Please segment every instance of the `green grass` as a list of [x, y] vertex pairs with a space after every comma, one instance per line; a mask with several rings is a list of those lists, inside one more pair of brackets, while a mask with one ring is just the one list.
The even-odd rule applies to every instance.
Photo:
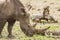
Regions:
[[[13, 30], [13, 35], [17, 38], [11, 39], [10, 40], [58, 40], [55, 38], [50, 37], [39, 35], [35, 35], [32, 37], [27, 37], [21, 30], [19, 26], [20, 25], [16, 26], [18, 25], [14, 25]], [[9, 40], [9, 37], [8, 39], [7, 37], [8, 33], [7, 32], [7, 26], [6, 28], [7, 24], [4, 28], [2, 34], [3, 36], [4, 37], [0, 38], [0, 40]], [[54, 30], [57, 29], [55, 30], [60, 29], [60, 26], [58, 29], [57, 26], [53, 26], [55, 25], [51, 26], [52, 27], [48, 30]], [[47, 27], [49, 26], [44, 26]]]

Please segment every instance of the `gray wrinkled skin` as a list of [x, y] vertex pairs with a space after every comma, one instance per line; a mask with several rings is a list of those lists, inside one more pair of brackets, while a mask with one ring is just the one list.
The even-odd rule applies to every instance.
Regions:
[[[2, 31], [6, 22], [8, 22], [8, 29], [7, 27], [8, 31], [8, 34], [9, 32], [8, 37], [10, 34], [10, 38], [12, 34], [12, 28], [16, 20], [18, 20], [20, 22], [20, 26], [22, 30], [27, 36], [27, 34], [28, 32], [28, 36], [33, 34], [32, 29], [30, 30], [29, 26], [28, 28], [29, 20], [29, 14], [26, 13], [25, 8], [22, 3], [18, 0], [8, 0], [10, 1], [6, 0], [1, 3], [0, 4], [0, 35]], [[28, 30], [29, 31], [27, 31], [27, 30]], [[25, 33], [25, 32], [26, 32], [26, 33]]]
[[[12, 29], [14, 24], [16, 20], [20, 22], [20, 25], [21, 29], [24, 33], [25, 34], [28, 36], [33, 36], [35, 33], [35, 28], [33, 26], [35, 25], [31, 26], [33, 25], [28, 25], [30, 24], [29, 15], [25, 10], [25, 8], [21, 2], [19, 1], [21, 0], [6, 0], [1, 2], [0, 0], [1, 4], [0, 2], [0, 36], [6, 22], [8, 22], [8, 29], [7, 27], [8, 33], [8, 37], [14, 37], [12, 34]], [[43, 28], [43, 30], [44, 30], [44, 29]], [[40, 32], [39, 31], [39, 33], [40, 33]]]

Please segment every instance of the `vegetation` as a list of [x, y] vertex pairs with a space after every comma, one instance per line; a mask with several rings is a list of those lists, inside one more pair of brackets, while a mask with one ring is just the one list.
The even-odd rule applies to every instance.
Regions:
[[[32, 37], [27, 37], [21, 30], [19, 26], [19, 23], [16, 23], [13, 28], [13, 34], [15, 37], [16, 38], [11, 38], [11, 39], [6, 36], [8, 34], [7, 31], [7, 24], [6, 24], [4, 29], [3, 30], [2, 35], [3, 33], [3, 37], [1, 38], [0, 39], [1, 40], [57, 40], [57, 38], [55, 36], [54, 38], [52, 37], [39, 35], [35, 35]], [[52, 25], [50, 29], [48, 30], [55, 30], [60, 29], [60, 27]], [[41, 28], [39, 26], [41, 25], [39, 25], [35, 26]], [[47, 27], [49, 26], [44, 26]]]

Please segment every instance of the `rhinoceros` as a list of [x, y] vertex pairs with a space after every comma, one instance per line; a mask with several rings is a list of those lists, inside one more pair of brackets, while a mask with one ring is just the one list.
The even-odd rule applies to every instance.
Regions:
[[[15, 22], [18, 21], [20, 22], [20, 27], [21, 29], [24, 33], [25, 34], [28, 36], [32, 36], [36, 33], [37, 33], [38, 30], [34, 28], [36, 27], [32, 27], [36, 25], [34, 24], [35, 25], [30, 25], [30, 21], [29, 17], [30, 17], [28, 12], [26, 12], [25, 7], [21, 2], [20, 0], [0, 0], [0, 36], [1, 34], [3, 29], [6, 22], [8, 22], [8, 28], [7, 29], [8, 33], [8, 37], [13, 37], [12, 33], [12, 29]], [[47, 28], [43, 29], [43, 30], [47, 30], [45, 29]], [[39, 32], [40, 34], [40, 31]]]

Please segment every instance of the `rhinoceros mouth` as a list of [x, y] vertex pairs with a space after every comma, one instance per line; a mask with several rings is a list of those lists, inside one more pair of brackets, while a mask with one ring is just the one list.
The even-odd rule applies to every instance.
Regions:
[[35, 27], [37, 23], [36, 23], [32, 25], [29, 25], [29, 30], [27, 30], [27, 32], [25, 34], [30, 37], [36, 34], [38, 34], [42, 33], [42, 34], [50, 28], [50, 26], [46, 28], [42, 29], [36, 29]]

